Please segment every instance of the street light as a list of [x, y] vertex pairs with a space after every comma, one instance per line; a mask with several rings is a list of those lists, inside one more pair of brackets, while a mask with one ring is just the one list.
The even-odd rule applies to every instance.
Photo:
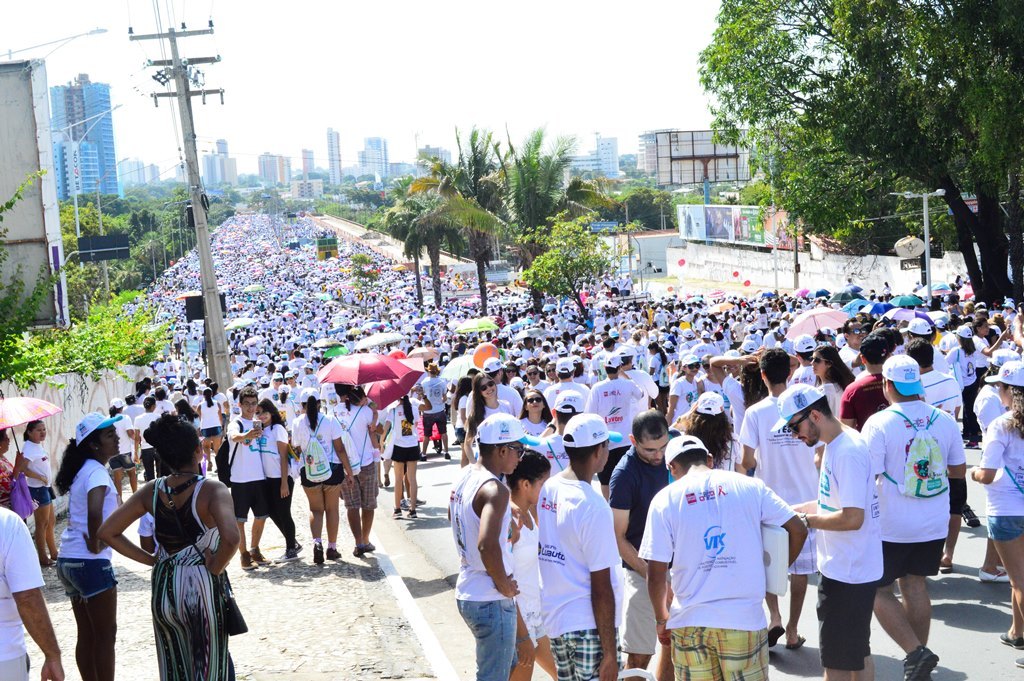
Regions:
[[913, 193], [908, 191], [900, 193], [891, 193], [891, 195], [900, 196], [907, 200], [918, 198], [923, 199], [923, 210], [925, 253], [924, 273], [925, 277], [926, 296], [930, 305], [932, 297], [932, 290], [930, 266], [931, 257], [930, 236], [930, 224], [928, 203], [930, 197], [945, 197], [945, 189], [938, 189], [929, 193]]
[[80, 237], [80, 228], [78, 198], [81, 189], [80, 184], [81, 180], [78, 166], [80, 139], [76, 141], [70, 133], [71, 129], [92, 120], [96, 119], [82, 134], [81, 139], [86, 138], [91, 130], [106, 116], [123, 105], [119, 104], [111, 108], [60, 129], [50, 131], [62, 135], [71, 145], [74, 162], [74, 190], [73, 194], [76, 238]]
[[16, 50], [7, 50], [7, 60], [11, 60], [13, 55], [43, 47], [60, 43], [58, 47], [51, 51], [47, 56], [60, 47], [69, 42], [77, 38], [87, 36], [102, 34], [106, 33], [107, 29], [98, 27], [89, 31], [36, 45]]

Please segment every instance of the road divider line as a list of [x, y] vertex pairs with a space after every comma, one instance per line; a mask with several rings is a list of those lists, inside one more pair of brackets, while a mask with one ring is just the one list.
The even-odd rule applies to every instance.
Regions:
[[457, 671], [444, 653], [440, 643], [422, 613], [375, 532], [371, 534], [371, 540], [377, 550], [372, 554], [376, 559], [403, 612], [420, 643], [429, 664], [440, 681], [461, 681]]

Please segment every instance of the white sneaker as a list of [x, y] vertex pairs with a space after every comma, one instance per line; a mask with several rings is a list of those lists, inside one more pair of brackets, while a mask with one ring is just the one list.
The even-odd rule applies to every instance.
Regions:
[[983, 582], [1000, 583], [1009, 583], [1009, 577], [1005, 570], [997, 569], [996, 573], [989, 573], [980, 568], [978, 573], [979, 577], [979, 580]]

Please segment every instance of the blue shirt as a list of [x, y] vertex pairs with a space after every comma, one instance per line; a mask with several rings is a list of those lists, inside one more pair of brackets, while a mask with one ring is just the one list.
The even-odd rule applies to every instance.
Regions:
[[626, 532], [626, 538], [638, 551], [642, 540], [650, 505], [655, 495], [669, 484], [669, 477], [664, 462], [654, 465], [644, 462], [635, 452], [635, 448], [631, 447], [616, 466], [611, 476], [609, 501], [611, 508], [629, 511], [629, 519]]

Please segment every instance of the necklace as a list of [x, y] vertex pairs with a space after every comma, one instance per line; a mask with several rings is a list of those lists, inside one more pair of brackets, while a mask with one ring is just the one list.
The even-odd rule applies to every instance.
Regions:
[[168, 496], [171, 497], [178, 495], [187, 490], [203, 477], [197, 474], [172, 472], [172, 476], [177, 476], [190, 475], [191, 477], [181, 484], [175, 487], [171, 487], [165, 490]]

